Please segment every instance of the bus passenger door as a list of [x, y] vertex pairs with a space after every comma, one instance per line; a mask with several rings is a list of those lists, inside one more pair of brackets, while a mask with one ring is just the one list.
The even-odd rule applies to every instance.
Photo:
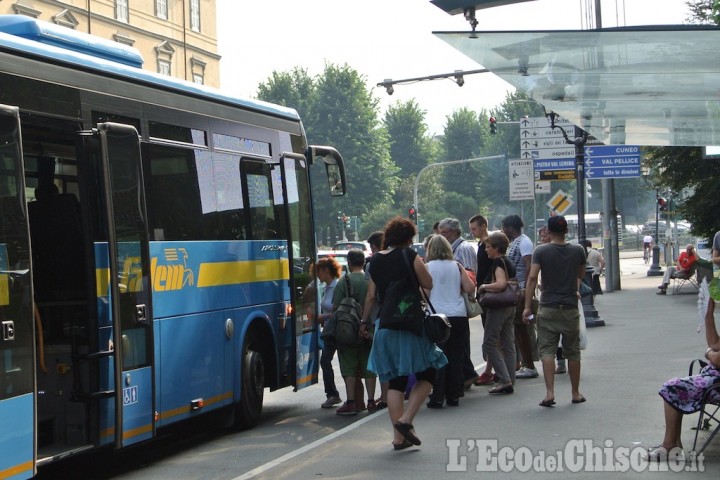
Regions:
[[292, 310], [292, 317], [288, 320], [294, 328], [294, 355], [289, 359], [295, 363], [287, 366], [294, 369], [295, 389], [298, 390], [317, 383], [319, 367], [319, 328], [316, 322], [318, 308], [317, 301], [317, 281], [311, 271], [316, 255], [315, 236], [314, 236], [308, 165], [305, 156], [291, 153], [283, 153], [282, 165], [284, 188], [284, 203], [287, 209], [288, 229], [288, 255], [290, 263], [290, 279]]
[[0, 105], [0, 479], [24, 479], [33, 477], [35, 469], [35, 397], [34, 344], [35, 332], [33, 320], [29, 234], [25, 205], [25, 189], [19, 113], [18, 108]]
[[139, 135], [133, 126], [114, 123], [99, 123], [98, 128], [102, 153], [103, 186], [103, 200], [107, 222], [108, 255], [110, 276], [109, 294], [111, 301], [110, 309], [113, 325], [115, 400], [115, 444], [119, 448], [154, 437], [154, 378], [153, 331], [149, 271], [149, 243], [147, 231], [145, 199], [143, 189]]

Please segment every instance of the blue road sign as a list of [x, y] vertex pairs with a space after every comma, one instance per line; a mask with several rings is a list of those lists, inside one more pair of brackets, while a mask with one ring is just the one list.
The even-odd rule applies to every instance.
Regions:
[[585, 158], [585, 176], [589, 179], [618, 178], [631, 178], [640, 176], [640, 147], [635, 145], [591, 145], [584, 148]]
[[619, 156], [640, 156], [640, 147], [636, 145], [593, 145], [584, 147], [584, 153], [586, 157], [596, 157]]

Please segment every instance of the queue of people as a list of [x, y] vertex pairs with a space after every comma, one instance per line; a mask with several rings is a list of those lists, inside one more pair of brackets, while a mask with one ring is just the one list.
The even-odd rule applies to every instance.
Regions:
[[[570, 367], [572, 403], [582, 403], [586, 399], [579, 391], [580, 360], [578, 343], [579, 319], [577, 300], [580, 279], [584, 276], [585, 254], [583, 248], [566, 243], [567, 224], [561, 216], [549, 220], [549, 242], [546, 248], [533, 250], [532, 242], [522, 232], [522, 219], [515, 215], [504, 218], [502, 232], [488, 233], [487, 219], [477, 214], [468, 223], [471, 231], [480, 242], [477, 249], [462, 237], [462, 229], [457, 219], [447, 218], [437, 223], [437, 232], [425, 239], [426, 255], [424, 262], [410, 246], [417, 232], [414, 223], [401, 217], [390, 219], [383, 232], [376, 232], [368, 239], [373, 253], [363, 268], [359, 250], [356, 260], [351, 250], [348, 254], [349, 274], [354, 298], [364, 305], [356, 344], [349, 346], [326, 344], [321, 359], [327, 400], [321, 406], [326, 409], [344, 403], [335, 412], [340, 415], [354, 415], [365, 408], [360, 380], [365, 379], [368, 412], [386, 407], [393, 430], [392, 447], [397, 451], [422, 444], [415, 426], [415, 417], [424, 403], [429, 408], [458, 407], [466, 389], [474, 386], [489, 385], [488, 394], [498, 396], [515, 393], [516, 378], [533, 378], [539, 376], [533, 363], [540, 358], [548, 392], [539, 405], [547, 407], [555, 404], [553, 385], [555, 349], [561, 343]], [[487, 367], [481, 376], [475, 372], [470, 356], [470, 325], [463, 292], [470, 298], [487, 297], [504, 292], [511, 285], [519, 285], [518, 293], [495, 302], [487, 301], [482, 313], [484, 332], [482, 351]], [[320, 322], [327, 321], [347, 293], [347, 287], [330, 259], [323, 259], [315, 265], [316, 278], [326, 284], [321, 306]], [[433, 344], [423, 332], [421, 319], [425, 301], [420, 293], [424, 293], [437, 311], [446, 314], [452, 327], [448, 341], [440, 345]], [[336, 350], [339, 355], [341, 372], [346, 384], [347, 400], [343, 403], [331, 378], [332, 367], [329, 363]], [[536, 285], [539, 274], [543, 276], [543, 290], [537, 311]], [[381, 384], [381, 396], [375, 399], [376, 376]]]

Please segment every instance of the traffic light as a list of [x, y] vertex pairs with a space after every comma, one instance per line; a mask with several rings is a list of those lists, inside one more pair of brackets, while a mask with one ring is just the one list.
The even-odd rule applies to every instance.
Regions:
[[351, 227], [351, 217], [347, 217], [347, 215], [344, 219], [344, 225], [346, 229], [350, 229]]
[[497, 132], [497, 121], [495, 117], [490, 117], [489, 119], [490, 133], [492, 134], [496, 134]]
[[417, 212], [413, 204], [408, 210], [408, 215], [410, 220], [416, 223], [417, 223]]
[[666, 198], [662, 197], [658, 197], [657, 201], [659, 208], [660, 212], [666, 212], [668, 209], [668, 203]]

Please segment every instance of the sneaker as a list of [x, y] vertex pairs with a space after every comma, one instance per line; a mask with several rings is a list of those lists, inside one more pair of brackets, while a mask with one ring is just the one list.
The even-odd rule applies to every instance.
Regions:
[[341, 407], [336, 410], [336, 415], [341, 415], [348, 416], [357, 415], [358, 411], [356, 407], [355, 402], [345, 402]]
[[338, 404], [342, 403], [342, 401], [339, 396], [331, 396], [326, 399], [326, 401], [321, 404], [321, 408], [325, 408], [328, 409], [333, 407]]
[[555, 370], [555, 374], [563, 374], [567, 373], [566, 362], [563, 360], [557, 362], [557, 366]]
[[493, 383], [494, 379], [494, 375], [490, 373], [486, 372], [484, 372], [475, 380], [474, 385], [477, 386], [487, 385]]
[[368, 414], [369, 413], [371, 414], [377, 411], [378, 409], [376, 402], [373, 400], [368, 400], [367, 405]]
[[523, 367], [518, 371], [516, 373], [516, 378], [525, 378], [523, 379], [532, 378], [537, 378], [539, 375], [537, 369], [533, 368], [534, 369], [525, 368], [527, 367]]
[[366, 405], [365, 405], [364, 401], [360, 400], [359, 402], [355, 402], [355, 407], [357, 411], [357, 412], [361, 412], [366, 409]]

